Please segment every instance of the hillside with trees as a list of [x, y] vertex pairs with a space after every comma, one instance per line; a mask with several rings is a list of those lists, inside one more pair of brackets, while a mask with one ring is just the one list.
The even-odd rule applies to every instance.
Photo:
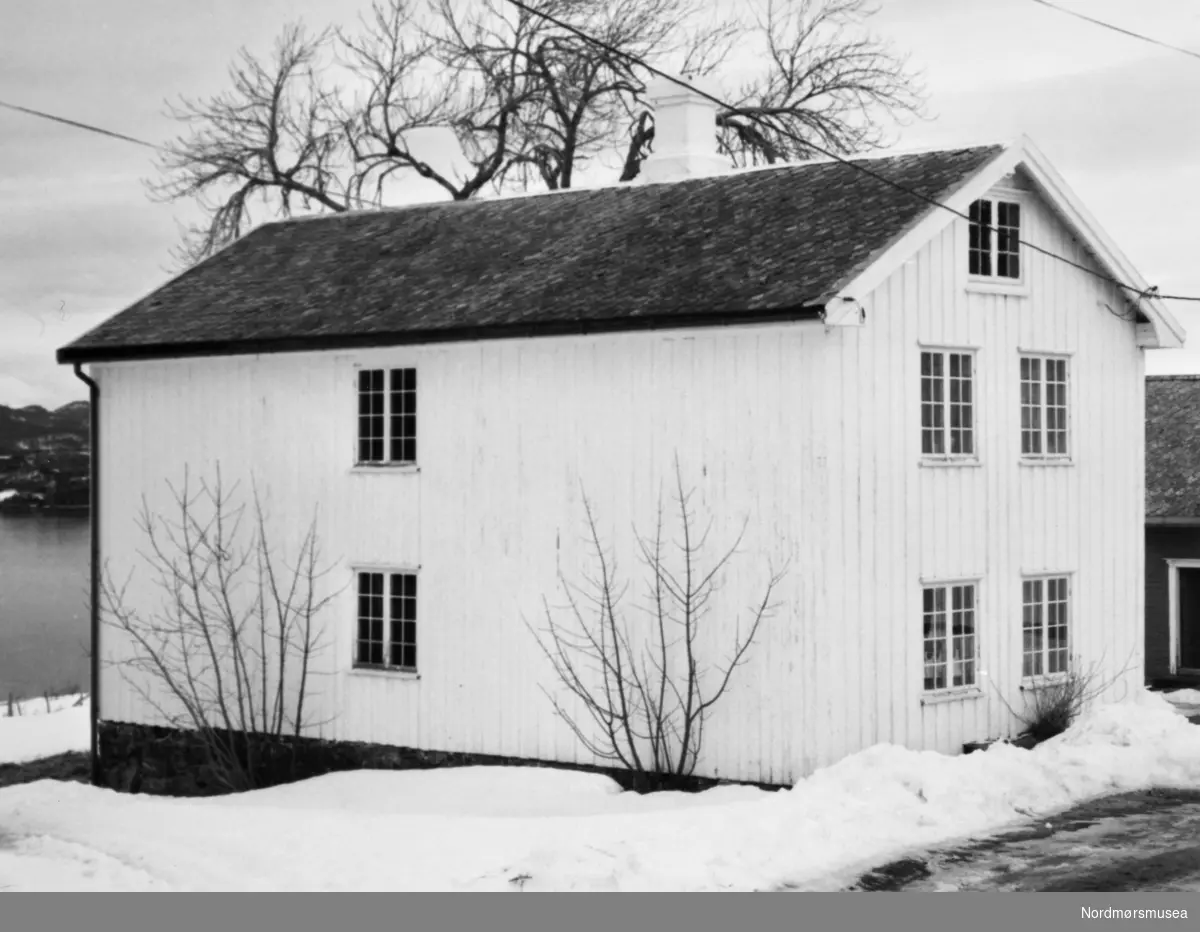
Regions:
[[0, 511], [61, 510], [82, 510], [88, 508], [90, 459], [89, 436], [89, 402], [77, 401], [52, 410], [36, 405], [14, 409], [0, 404]]

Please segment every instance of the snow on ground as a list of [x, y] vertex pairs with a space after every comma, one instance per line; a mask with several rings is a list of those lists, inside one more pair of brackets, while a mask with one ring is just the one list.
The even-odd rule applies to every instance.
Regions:
[[1192, 689], [1182, 689], [1167, 693], [1162, 693], [1163, 697], [1185, 716], [1190, 716], [1200, 714], [1200, 690]]
[[90, 704], [86, 699], [79, 705], [79, 694], [51, 698], [49, 714], [44, 698], [28, 699], [14, 705], [14, 715], [9, 718], [7, 704], [0, 704], [0, 764], [25, 762], [72, 751], [84, 751], [90, 748]]
[[289, 786], [203, 800], [124, 795], [75, 783], [44, 781], [0, 789], [0, 888], [31, 890], [324, 890], [604, 889], [637, 890], [762, 889], [786, 883], [809, 889], [835, 889], [862, 870], [912, 850], [993, 830], [1097, 795], [1158, 785], [1200, 787], [1200, 732], [1160, 696], [1142, 692], [1132, 701], [1096, 708], [1065, 734], [1028, 752], [1004, 744], [972, 755], [949, 756], [880, 744], [817, 772], [788, 792], [726, 787], [695, 795], [624, 793], [606, 777], [552, 769], [483, 767], [433, 771], [362, 771], [333, 774]]

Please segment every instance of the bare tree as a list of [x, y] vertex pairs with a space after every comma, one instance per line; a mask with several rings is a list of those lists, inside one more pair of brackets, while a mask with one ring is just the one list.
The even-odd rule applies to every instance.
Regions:
[[[771, 0], [763, 17], [714, 18], [704, 0], [532, 0], [527, 4], [599, 40], [596, 44], [504, 0], [482, 0], [465, 8], [458, 0], [376, 0], [356, 30], [332, 29], [311, 35], [298, 25], [286, 27], [267, 61], [243, 51], [230, 70], [231, 89], [210, 99], [184, 100], [170, 112], [186, 131], [166, 147], [151, 193], [163, 200], [195, 200], [203, 220], [188, 231], [179, 258], [194, 262], [235, 239], [253, 222], [251, 206], [286, 217], [295, 209], [336, 212], [384, 204], [390, 184], [415, 175], [433, 182], [452, 199], [513, 187], [572, 188], [587, 165], [608, 166], [622, 182], [634, 179], [653, 145], [653, 115], [645, 95], [650, 74], [640, 61], [678, 74], [724, 76], [739, 88], [717, 114], [719, 145], [735, 165], [807, 157], [817, 148], [841, 154], [885, 144], [887, 124], [922, 112], [925, 91], [905, 58], [865, 29], [876, 10], [867, 0]], [[417, 144], [432, 130], [452, 132], [460, 154]]]
[[317, 622], [321, 611], [338, 593], [320, 595], [320, 580], [329, 570], [321, 567], [316, 517], [310, 522], [292, 566], [271, 545], [262, 500], [255, 488], [248, 540], [241, 533], [247, 506], [235, 504], [236, 486], [226, 491], [218, 468], [215, 482], [192, 489], [186, 472], [181, 488], [168, 483], [174, 500], [173, 516], [154, 515], [144, 499], [139, 524], [148, 548], [138, 553], [150, 571], [161, 599], [158, 607], [130, 606], [127, 595], [133, 572], [119, 586], [106, 565], [101, 587], [103, 624], [123, 634], [122, 654], [112, 662], [139, 696], [170, 726], [198, 733], [212, 772], [224, 789], [239, 792], [259, 785], [264, 755], [281, 735], [300, 736], [315, 723], [306, 704], [312, 692], [315, 656], [326, 646]]
[[885, 124], [879, 118], [887, 114], [901, 123], [906, 116], [923, 112], [924, 92], [904, 56], [898, 55], [889, 44], [858, 28], [879, 9], [862, 0], [769, 0], [765, 15], [758, 19], [752, 38], [767, 63], [758, 75], [744, 84], [738, 103], [718, 113], [721, 147], [737, 165], [810, 158], [822, 149], [841, 155], [879, 147], [886, 142]]
[[692, 776], [703, 748], [705, 726], [715, 705], [726, 695], [734, 671], [743, 664], [763, 622], [776, 609], [771, 599], [784, 573], [771, 573], [744, 629], [736, 617], [715, 620], [729, 640], [728, 655], [715, 661], [704, 657], [706, 638], [701, 637], [710, 602], [744, 536], [745, 524], [733, 544], [705, 568], [700, 564], [711, 526], [698, 534], [690, 492], [684, 490], [681, 470], [676, 462], [675, 504], [679, 520], [678, 567], [672, 570], [664, 539], [664, 512], [660, 505], [653, 537], [634, 536], [648, 577], [642, 625], [627, 620], [621, 603], [628, 587], [620, 582], [616, 561], [603, 545], [591, 503], [584, 495], [589, 546], [596, 565], [581, 587], [558, 575], [567, 600], [565, 621], [560, 619], [544, 599], [545, 626], [540, 632], [526, 623], [571, 699], [566, 701], [544, 688], [558, 716], [566, 722], [582, 745], [598, 760], [628, 770], [641, 788], [682, 785]]
[[341, 212], [352, 204], [344, 152], [344, 135], [334, 94], [321, 84], [330, 44], [329, 32], [311, 36], [298, 24], [285, 27], [269, 62], [262, 62], [244, 50], [230, 69], [231, 89], [208, 100], [184, 100], [169, 113], [190, 131], [165, 148], [158, 165], [166, 180], [151, 184], [151, 194], [164, 200], [194, 199], [202, 210], [203, 222], [188, 228], [177, 256], [184, 264], [199, 260], [242, 235], [250, 221], [250, 205], [257, 196], [271, 211], [289, 217], [297, 200], [305, 208]]
[[[531, 77], [511, 48], [523, 45], [538, 24], [523, 13], [503, 37], [485, 16], [460, 17], [451, 0], [431, 0], [430, 9], [439, 22], [435, 27], [413, 17], [403, 0], [390, 0], [385, 4], [376, 2], [360, 36], [338, 32], [352, 70], [368, 91], [342, 105], [342, 121], [353, 162], [351, 189], [356, 201], [381, 202], [385, 180], [406, 169], [437, 183], [453, 200], [469, 199], [496, 178], [510, 156], [522, 115], [535, 94]], [[471, 169], [466, 175], [437, 167], [416, 154], [409, 143], [417, 131], [449, 127]]]

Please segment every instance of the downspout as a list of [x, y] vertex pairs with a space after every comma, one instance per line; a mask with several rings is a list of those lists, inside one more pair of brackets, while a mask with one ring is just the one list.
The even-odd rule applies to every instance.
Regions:
[[99, 643], [100, 593], [99, 481], [100, 476], [99, 417], [99, 385], [83, 371], [78, 361], [74, 366], [75, 375], [89, 387], [90, 476], [89, 480], [90, 562], [90, 641], [91, 645], [90, 658], [90, 735], [91, 781], [95, 787], [101, 784], [98, 729], [100, 701], [100, 647]]

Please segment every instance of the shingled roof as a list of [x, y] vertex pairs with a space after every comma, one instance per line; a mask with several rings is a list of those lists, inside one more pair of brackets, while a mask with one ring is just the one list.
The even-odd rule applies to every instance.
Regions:
[[[59, 362], [365, 346], [527, 334], [629, 329], [812, 316], [843, 280], [860, 269], [934, 207], [841, 162], [813, 162], [661, 184], [634, 184], [520, 197], [441, 203], [266, 223], [59, 350]], [[1004, 150], [994, 145], [862, 160], [877, 174], [928, 197], [943, 198]]]
[[1149, 376], [1146, 381], [1146, 514], [1148, 519], [1175, 518], [1200, 518], [1200, 375]]

